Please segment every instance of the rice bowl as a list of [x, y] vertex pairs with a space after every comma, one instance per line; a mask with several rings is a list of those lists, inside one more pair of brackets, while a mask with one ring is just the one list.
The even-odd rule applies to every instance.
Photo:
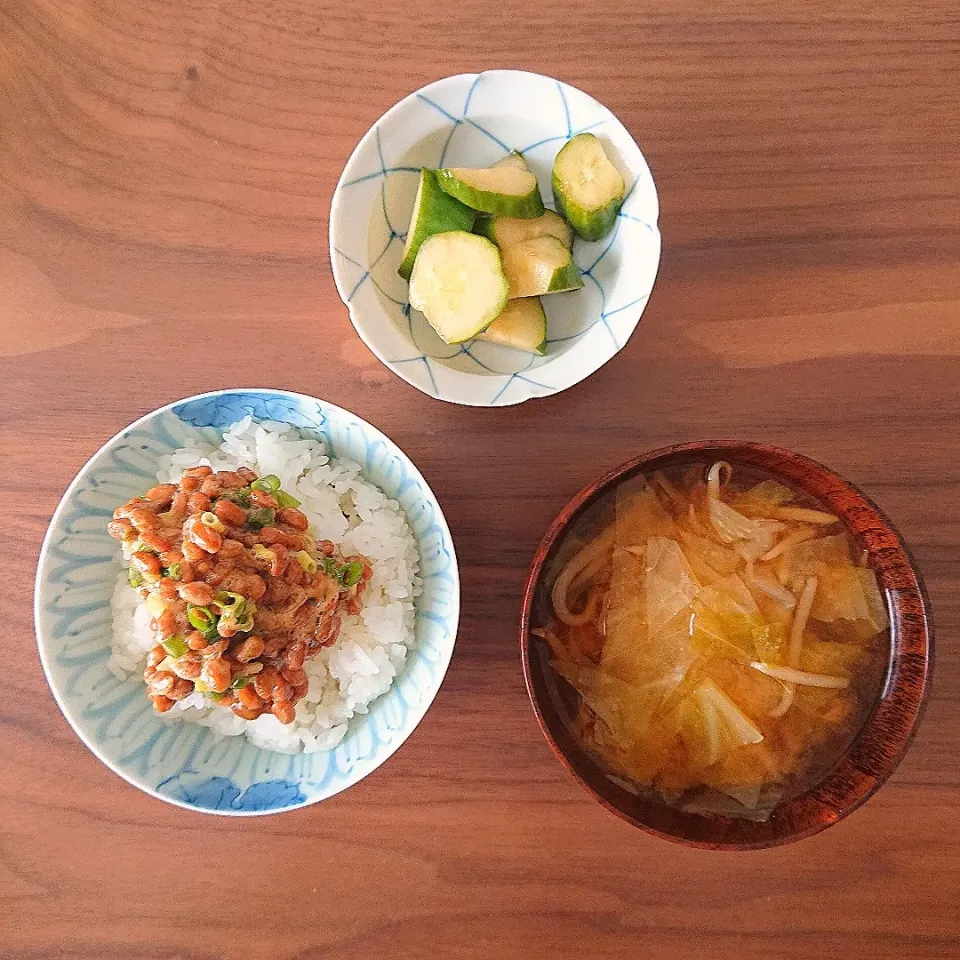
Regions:
[[[107, 441], [74, 478], [52, 518], [40, 555], [35, 592], [35, 615], [40, 658], [53, 695], [73, 729], [100, 760], [131, 784], [161, 799], [189, 809], [231, 815], [262, 814], [292, 809], [330, 797], [363, 779], [401, 746], [426, 713], [441, 684], [453, 651], [459, 616], [459, 581], [455, 550], [440, 505], [414, 464], [389, 438], [353, 414], [324, 401], [286, 391], [232, 389], [195, 396], [149, 413]], [[298, 472], [315, 456], [329, 456], [328, 463], [314, 463], [317, 490], [309, 495], [336, 504], [348, 492], [346, 515], [311, 503], [311, 514], [350, 545], [362, 536], [373, 566], [394, 556], [392, 572], [384, 568], [378, 597], [348, 629], [325, 659], [324, 695], [303, 705], [312, 713], [312, 730], [295, 718], [296, 743], [284, 735], [270, 742], [268, 723], [257, 744], [249, 736], [227, 735], [204, 722], [186, 722], [155, 714], [135, 664], [144, 657], [141, 649], [113, 642], [114, 603], [121, 552], [105, 530], [115, 506], [156, 484], [159, 469], [168, 477], [176, 453], [187, 450], [192, 461], [221, 447], [226, 429], [249, 416], [258, 423], [285, 424], [288, 439], [311, 441], [299, 451], [309, 453]], [[388, 538], [386, 526], [403, 537], [404, 524], [416, 547], [412, 553]], [[133, 593], [121, 618], [130, 628], [137, 597]], [[267, 469], [284, 469], [266, 459], [261, 448], [258, 462]], [[394, 648], [399, 621], [405, 654]], [[377, 546], [377, 529], [386, 538]], [[207, 711], [192, 709], [199, 720]]]

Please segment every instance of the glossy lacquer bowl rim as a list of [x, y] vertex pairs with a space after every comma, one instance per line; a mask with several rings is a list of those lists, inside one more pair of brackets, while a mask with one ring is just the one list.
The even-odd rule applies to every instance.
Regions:
[[[817, 461], [777, 446], [747, 441], [721, 440], [675, 444], [632, 458], [582, 489], [553, 520], [535, 553], [525, 585], [520, 625], [521, 659], [526, 686], [540, 727], [557, 758], [589, 793], [615, 815], [652, 834], [685, 845], [709, 849], [748, 850], [771, 847], [809, 837], [829, 827], [861, 806], [894, 772], [916, 732], [930, 684], [933, 661], [933, 634], [929, 605], [922, 579], [898, 531], [880, 509], [857, 487]], [[574, 741], [550, 703], [538, 656], [531, 656], [530, 626], [535, 595], [543, 570], [571, 523], [597, 499], [633, 474], [669, 465], [713, 458], [765, 470], [812, 494], [836, 513], [868, 556], [885, 596], [891, 623], [890, 664], [881, 698], [846, 754], [828, 775], [805, 793], [780, 804], [766, 825], [727, 817], [702, 817], [639, 798], [607, 778]]]

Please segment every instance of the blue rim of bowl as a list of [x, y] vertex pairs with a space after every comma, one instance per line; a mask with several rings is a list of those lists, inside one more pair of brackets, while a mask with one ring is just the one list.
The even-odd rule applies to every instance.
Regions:
[[[571, 388], [596, 373], [625, 347], [640, 321], [652, 294], [662, 259], [662, 241], [659, 229], [659, 197], [652, 171], [645, 155], [628, 129], [615, 113], [590, 94], [564, 81], [537, 72], [502, 68], [493, 68], [476, 73], [462, 73], [441, 77], [409, 93], [378, 117], [360, 139], [348, 157], [332, 195], [328, 228], [329, 256], [336, 289], [347, 310], [351, 324], [363, 343], [386, 368], [419, 391], [431, 397], [452, 404], [483, 407], [516, 405], [534, 399], [544, 399]], [[640, 309], [636, 323], [628, 336], [609, 357], [602, 358], [595, 366], [586, 365], [576, 378], [563, 386], [552, 388], [542, 393], [526, 393], [518, 399], [506, 404], [477, 402], [429, 393], [399, 365], [387, 357], [363, 331], [345, 291], [346, 287], [341, 280], [334, 234], [339, 209], [342, 202], [342, 188], [347, 181], [347, 174], [355, 159], [371, 140], [376, 138], [379, 125], [420, 98], [421, 94], [440, 84], [460, 79], [474, 80], [474, 84], [487, 73], [513, 73], [550, 81], [562, 87], [566, 87], [587, 98], [599, 108], [608, 112], [624, 130], [637, 147], [654, 188], [657, 204], [657, 218], [652, 224], [658, 238], [657, 261], [654, 267], [650, 290]], [[502, 374], [508, 385], [514, 378], [524, 379], [521, 374]], [[457, 370], [459, 377], [474, 377], [479, 375]]]
[[403, 738], [388, 746], [381, 758], [366, 774], [324, 796], [319, 796], [286, 806], [266, 809], [223, 809], [196, 806], [137, 781], [104, 755], [96, 744], [83, 733], [55, 684], [41, 632], [41, 593], [42, 573], [48, 563], [48, 548], [55, 528], [67, 509], [71, 498], [95, 460], [126, 432], [135, 429], [152, 417], [191, 402], [236, 393], [254, 393], [296, 398], [320, 404], [332, 411], [356, 419], [397, 449], [408, 460], [412, 473], [440, 506], [436, 495], [409, 456], [385, 433], [354, 413], [328, 401], [293, 391], [272, 388], [250, 387], [231, 387], [180, 398], [148, 412], [110, 437], [88, 458], [67, 487], [51, 517], [40, 548], [35, 575], [33, 613], [38, 652], [47, 685], [62, 715], [78, 738], [103, 765], [132, 786], [156, 799], [195, 813], [234, 817], [254, 817], [280, 814], [304, 808], [331, 798], [355, 785], [381, 767], [412, 735], [430, 708], [445, 678], [454, 651], [460, 618], [460, 590], [459, 567], [452, 535], [441, 507], [437, 519], [451, 546], [451, 571], [454, 583], [454, 608], [452, 612], [453, 635], [448, 656], [443, 664], [435, 689], [425, 697], [419, 714]]

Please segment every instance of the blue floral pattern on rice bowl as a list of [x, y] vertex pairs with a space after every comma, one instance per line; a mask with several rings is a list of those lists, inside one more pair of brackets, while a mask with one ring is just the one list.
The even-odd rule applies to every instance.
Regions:
[[[281, 391], [228, 390], [187, 399], [151, 413], [113, 438], [86, 464], [64, 496], [52, 520], [41, 553], [35, 592], [35, 616], [40, 654], [50, 687], [69, 722], [94, 753], [115, 772], [151, 794], [188, 808], [235, 815], [261, 814], [291, 809], [325, 799], [354, 784], [384, 762], [411, 733], [433, 700], [451, 657], [459, 618], [459, 579], [453, 543], [436, 498], [410, 460], [383, 434], [348, 412], [320, 400]], [[326, 441], [331, 455], [351, 459], [361, 465], [364, 477], [401, 505], [418, 544], [423, 591], [416, 603], [416, 645], [387, 693], [372, 703], [367, 715], [354, 717], [342, 742], [328, 752], [281, 754], [257, 748], [244, 737], [218, 738], [208, 727], [168, 722], [154, 712], [137, 677], [120, 680], [108, 670], [112, 624], [110, 600], [119, 568], [119, 551], [105, 530], [114, 508], [156, 482], [157, 460], [192, 438], [216, 443], [225, 428], [246, 416], [292, 424], [302, 433]]]

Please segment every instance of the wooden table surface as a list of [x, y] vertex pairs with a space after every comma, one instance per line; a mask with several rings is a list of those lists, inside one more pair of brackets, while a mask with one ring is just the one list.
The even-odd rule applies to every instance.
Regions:
[[[0, 757], [0, 955], [4, 960], [420, 958], [942, 958], [960, 955], [960, 651], [956, 626], [960, 605], [960, 388], [960, 19], [954, 2], [872, 4], [844, 14], [835, 3], [636, 4], [521, 1], [498, 10], [479, 0], [339, 4], [315, 0], [0, 0], [0, 494], [6, 509], [0, 535]], [[348, 407], [392, 436], [418, 464], [444, 505], [462, 563], [463, 618], [452, 667], [433, 707], [404, 748], [380, 770], [332, 801], [273, 818], [231, 821], [182, 811], [138, 792], [103, 767], [72, 733], [48, 693], [35, 648], [30, 597], [40, 541], [62, 491], [93, 450], [136, 417], [170, 400], [208, 389], [241, 385], [292, 388]], [[934, 691], [916, 741], [892, 781], [859, 812], [824, 834], [784, 849], [738, 855], [685, 850], [632, 829], [597, 806], [560, 768], [537, 729], [522, 683], [515, 632], [524, 570], [548, 521], [578, 488], [622, 459], [670, 441], [730, 436], [776, 442], [821, 459], [863, 487], [898, 523], [925, 575], [939, 632]], [[595, 376], [556, 398], [499, 411], [449, 406], [423, 396], [384, 369], [357, 339], [334, 289], [326, 244], [330, 194], [346, 158], [367, 127], [399, 97], [442, 75], [497, 66], [536, 69], [581, 87], [615, 110], [646, 152], [660, 191], [664, 243], [661, 273], [640, 327], [625, 349]], [[229, 346], [238, 335], [253, 342], [244, 357]]]

